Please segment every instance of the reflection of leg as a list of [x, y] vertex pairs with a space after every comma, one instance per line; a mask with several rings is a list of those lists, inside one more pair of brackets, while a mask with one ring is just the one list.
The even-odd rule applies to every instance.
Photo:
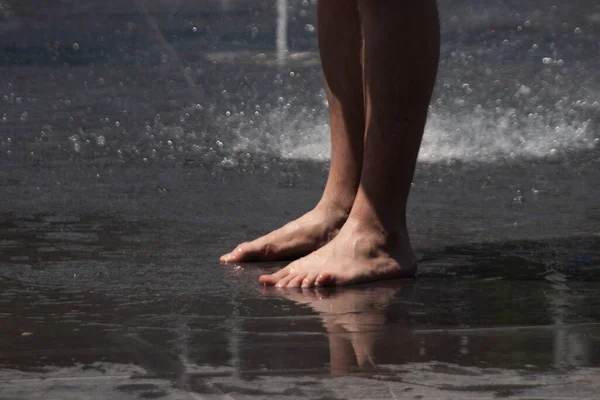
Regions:
[[332, 376], [342, 376], [347, 375], [352, 367], [356, 365], [356, 360], [353, 349], [350, 343], [347, 332], [341, 326], [325, 322], [326, 328], [328, 333], [328, 337], [330, 350], [330, 372]]
[[352, 334], [351, 341], [353, 348], [355, 352], [358, 366], [362, 368], [375, 367], [374, 354], [374, 350], [375, 344], [377, 340], [377, 333], [369, 332], [356, 332]]
[[335, 236], [346, 220], [356, 194], [361, 172], [364, 126], [365, 128], [362, 81], [360, 21], [355, 1], [343, 0], [327, 0], [318, 3], [318, 38], [328, 98], [331, 123], [331, 138], [332, 146], [330, 171], [322, 199], [314, 209], [298, 219], [252, 242], [239, 245], [234, 251], [221, 257], [221, 262], [232, 262], [256, 260], [277, 260], [295, 258], [308, 254], [325, 244]]
[[407, 231], [405, 209], [436, 73], [439, 53], [439, 24], [435, 0], [412, 2], [393, 0], [359, 0], [364, 39], [364, 79], [366, 118], [366, 126], [363, 165], [359, 189], [348, 220], [333, 241], [308, 256], [291, 264], [274, 274], [260, 277], [261, 283], [285, 286], [340, 285], [413, 275], [416, 270], [416, 262]]
[[321, 317], [328, 334], [330, 349], [330, 366], [332, 375], [347, 375], [353, 367], [368, 368], [374, 366], [374, 347], [379, 335], [386, 323], [385, 310], [398, 291], [398, 285], [391, 283], [379, 283], [374, 287], [346, 288], [340, 288], [333, 292], [326, 288], [291, 290], [286, 289], [278, 291], [280, 295], [297, 303], [310, 305]]

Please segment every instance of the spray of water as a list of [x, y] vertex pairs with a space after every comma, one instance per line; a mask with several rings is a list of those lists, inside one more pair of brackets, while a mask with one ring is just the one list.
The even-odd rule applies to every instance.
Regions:
[[[556, 115], [543, 112], [520, 116], [515, 109], [506, 109], [489, 111], [479, 108], [468, 114], [454, 115], [432, 112], [426, 128], [419, 157], [421, 162], [448, 162], [454, 160], [484, 162], [496, 162], [508, 159], [557, 157], [566, 152], [597, 148], [600, 140], [594, 133], [589, 121], [570, 121], [566, 118], [559, 118], [558, 124]], [[321, 115], [315, 116], [312, 110], [305, 110], [292, 117], [279, 111], [274, 111], [266, 115], [261, 121], [238, 119], [222, 119], [236, 135], [231, 149], [237, 152], [265, 152], [289, 159], [301, 159], [322, 161], [328, 159], [330, 155], [329, 125], [327, 119]]]

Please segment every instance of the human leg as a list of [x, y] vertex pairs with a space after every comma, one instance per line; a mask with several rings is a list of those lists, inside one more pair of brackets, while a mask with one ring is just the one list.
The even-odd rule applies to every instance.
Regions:
[[327, 243], [337, 234], [347, 218], [355, 197], [360, 178], [363, 155], [363, 139], [365, 125], [361, 57], [361, 31], [357, 5], [355, 0], [327, 0], [318, 2], [318, 32], [319, 46], [328, 99], [331, 124], [331, 162], [328, 179], [321, 199], [314, 209], [301, 217], [270, 233], [251, 242], [238, 245], [233, 251], [221, 257], [221, 262], [260, 261], [289, 259], [306, 255]]
[[439, 55], [439, 21], [435, 0], [412, 2], [402, 0], [358, 0], [364, 38], [363, 60], [366, 122], [363, 162], [359, 189], [347, 221], [334, 239], [320, 249], [273, 274], [260, 276], [261, 283], [283, 287], [303, 286], [342, 285], [382, 279], [411, 276], [416, 272], [416, 261], [409, 239], [406, 222], [406, 205], [436, 74]]

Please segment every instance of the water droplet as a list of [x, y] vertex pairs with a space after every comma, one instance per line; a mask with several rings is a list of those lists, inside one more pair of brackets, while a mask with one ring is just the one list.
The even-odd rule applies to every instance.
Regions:
[[548, 57], [544, 57], [542, 60], [543, 64], [547, 65], [551, 64], [553, 60], [551, 59], [553, 58]]
[[28, 113], [29, 112], [25, 111], [21, 114], [20, 119], [23, 123], [24, 122], [27, 120], [28, 116]]
[[316, 29], [315, 28], [313, 24], [306, 24], [305, 27], [305, 31], [309, 32], [310, 33], [314, 33]]
[[192, 29], [192, 30], [195, 34], [198, 30], [196, 26], [195, 25]]
[[228, 117], [232, 116], [231, 115], [231, 112], [230, 111], [226, 111], [225, 115]]
[[224, 158], [220, 163], [222, 167], [226, 168], [230, 168], [235, 166], [235, 163], [232, 159], [228, 158]]
[[167, 143], [168, 146], [172, 146], [173, 144], [174, 143], [170, 140], [168, 140]]
[[525, 85], [521, 85], [518, 91], [519, 94], [525, 95], [529, 95], [531, 92], [531, 88]]
[[513, 204], [523, 204], [525, 201], [525, 199], [523, 195], [522, 196], [520, 189], [519, 191], [518, 189], [517, 194], [513, 199]]
[[524, 23], [526, 27], [530, 27], [532, 24], [533, 23], [529, 20], [526, 20], [528, 21], [524, 21], [526, 22]]
[[251, 35], [252, 37], [256, 37], [257, 36], [259, 31], [257, 27], [255, 26], [254, 25], [251, 29]]
[[218, 140], [217, 139], [216, 143], [218, 147], [223, 147], [224, 143]]
[[583, 32], [582, 31], [580, 27], [576, 27], [578, 28], [575, 28], [574, 32], [575, 34], [579, 34]]
[[118, 121], [115, 122], [115, 127], [119, 128], [120, 126], [120, 122]]
[[73, 46], [73, 50], [78, 51], [80, 48], [79, 44], [75, 42], [74, 44], [73, 42], [72, 48]]

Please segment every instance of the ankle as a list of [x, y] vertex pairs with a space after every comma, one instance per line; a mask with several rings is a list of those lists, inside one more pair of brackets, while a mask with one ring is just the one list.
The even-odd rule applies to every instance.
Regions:
[[339, 219], [345, 221], [348, 219], [352, 205], [352, 201], [345, 199], [335, 198], [328, 196], [324, 195], [315, 207], [315, 210], [319, 210], [328, 214], [336, 219]]
[[385, 223], [374, 217], [365, 217], [352, 213], [347, 220], [345, 225], [352, 235], [359, 236], [363, 236], [367, 235], [373, 238], [379, 247], [386, 247], [390, 246], [395, 247], [400, 246], [404, 247], [409, 240], [408, 231], [405, 223], [401, 222], [395, 224]]

